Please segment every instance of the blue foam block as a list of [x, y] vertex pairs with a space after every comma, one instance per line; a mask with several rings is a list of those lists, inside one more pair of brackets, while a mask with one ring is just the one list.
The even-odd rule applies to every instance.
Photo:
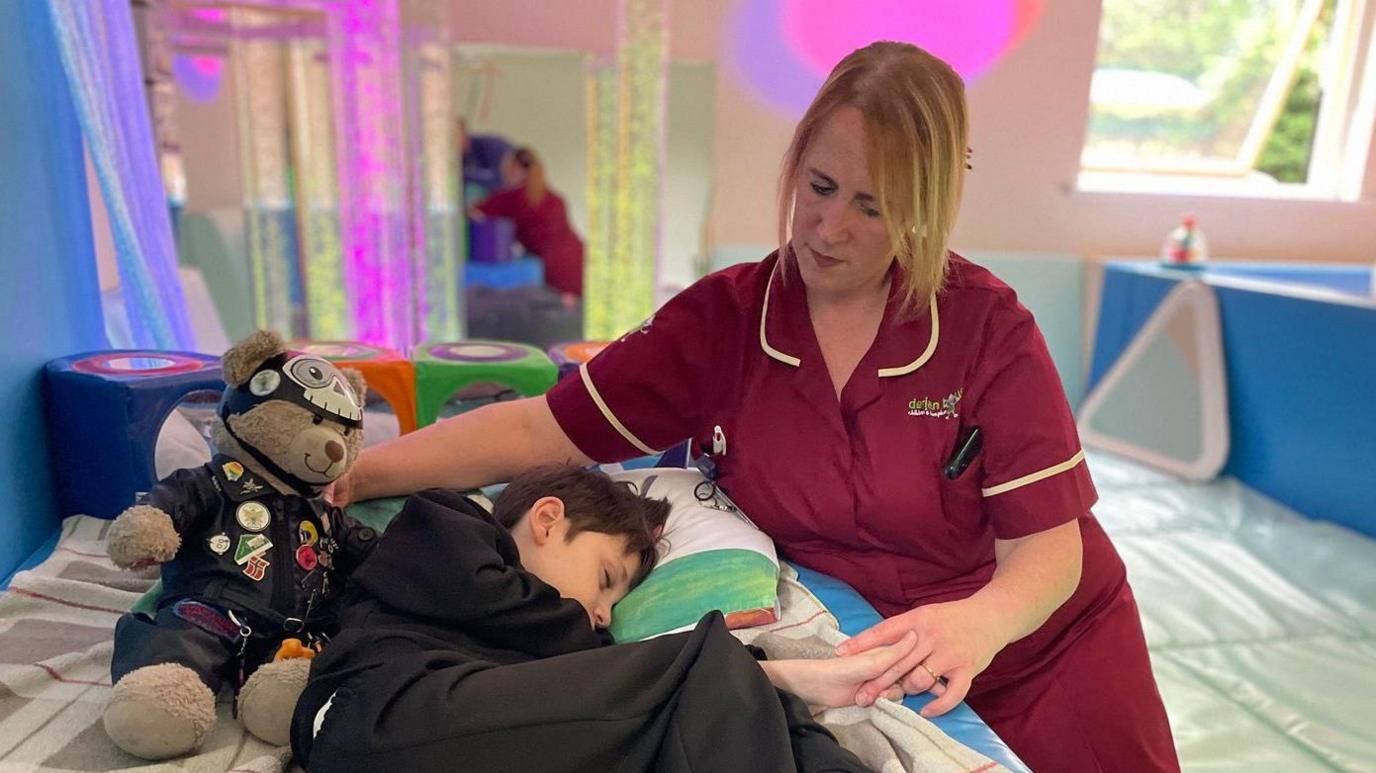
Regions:
[[[1223, 471], [1307, 516], [1332, 521], [1376, 537], [1376, 516], [1370, 506], [1371, 460], [1376, 459], [1376, 408], [1367, 385], [1376, 383], [1376, 364], [1371, 343], [1376, 340], [1376, 302], [1353, 291], [1370, 274], [1368, 270], [1319, 270], [1312, 266], [1211, 267], [1187, 275], [1145, 262], [1122, 261], [1106, 266], [1090, 381], [1092, 385], [1102, 378], [1174, 285], [1186, 278], [1208, 282], [1216, 292], [1221, 322], [1230, 420], [1230, 454]], [[1266, 284], [1248, 283], [1252, 278], [1265, 278]]]
[[[195, 353], [122, 351], [89, 353], [53, 360], [44, 367], [45, 399], [60, 515], [84, 514], [112, 519], [156, 482], [154, 459], [157, 438], [165, 419], [182, 399], [195, 391], [223, 392], [219, 359]], [[142, 366], [145, 370], [117, 370], [124, 365]]]
[[467, 287], [484, 287], [496, 289], [510, 289], [522, 287], [538, 287], [544, 284], [543, 262], [539, 258], [527, 257], [498, 263], [488, 262], [469, 262], [465, 264], [465, 281]]

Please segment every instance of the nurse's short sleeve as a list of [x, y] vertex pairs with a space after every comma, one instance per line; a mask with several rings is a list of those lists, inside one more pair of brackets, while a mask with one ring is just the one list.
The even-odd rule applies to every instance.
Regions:
[[734, 338], [731, 303], [715, 278], [710, 276], [678, 294], [642, 324], [602, 351], [575, 374], [562, 379], [546, 396], [557, 423], [577, 447], [597, 462], [611, 462], [656, 453], [695, 435], [701, 424], [701, 418], [721, 393], [729, 374], [719, 365], [725, 341]]
[[974, 402], [968, 423], [980, 427], [984, 439], [980, 466], [982, 503], [998, 539], [1014, 539], [1045, 530], [1087, 515], [1097, 498], [1063, 387], [1043, 338], [1029, 312], [1019, 306], [994, 313], [987, 331], [988, 338], [972, 384]]

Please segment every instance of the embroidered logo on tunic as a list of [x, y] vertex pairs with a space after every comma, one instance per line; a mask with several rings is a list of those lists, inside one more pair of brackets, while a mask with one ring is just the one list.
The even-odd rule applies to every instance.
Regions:
[[939, 400], [928, 398], [915, 398], [908, 403], [908, 416], [927, 416], [945, 419], [959, 418], [958, 405], [963, 395], [963, 389], [960, 389]]

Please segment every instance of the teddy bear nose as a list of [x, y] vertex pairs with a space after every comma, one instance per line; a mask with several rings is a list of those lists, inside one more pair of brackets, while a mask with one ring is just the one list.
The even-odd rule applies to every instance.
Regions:
[[341, 443], [331, 440], [326, 443], [325, 448], [326, 453], [332, 462], [337, 462], [343, 459], [345, 455], [345, 448]]

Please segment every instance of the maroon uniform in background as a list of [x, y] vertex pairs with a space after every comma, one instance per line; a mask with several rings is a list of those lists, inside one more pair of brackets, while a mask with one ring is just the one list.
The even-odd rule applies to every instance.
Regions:
[[584, 245], [570, 225], [563, 199], [548, 189], [539, 204], [532, 205], [527, 197], [524, 186], [498, 192], [476, 205], [476, 209], [490, 217], [504, 217], [514, 220], [517, 240], [531, 253], [541, 258], [544, 264], [546, 283], [558, 291], [582, 296]]

